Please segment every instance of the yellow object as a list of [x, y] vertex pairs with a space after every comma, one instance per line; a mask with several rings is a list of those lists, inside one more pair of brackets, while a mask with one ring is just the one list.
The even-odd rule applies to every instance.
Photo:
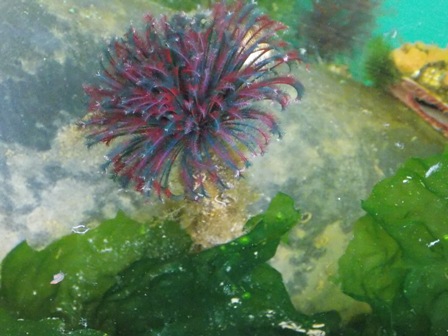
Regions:
[[410, 76], [417, 72], [428, 63], [431, 63], [443, 61], [448, 63], [448, 48], [441, 48], [435, 45], [427, 45], [421, 42], [417, 42], [413, 44], [407, 43], [391, 52], [392, 58], [398, 71], [404, 76]]

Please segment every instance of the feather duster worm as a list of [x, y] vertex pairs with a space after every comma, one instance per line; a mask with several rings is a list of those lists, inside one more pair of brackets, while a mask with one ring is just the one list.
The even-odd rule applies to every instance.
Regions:
[[284, 109], [291, 100], [290, 94], [281, 89], [282, 85], [294, 87], [299, 99], [304, 91], [301, 83], [290, 75], [279, 75], [279, 66], [299, 61], [299, 55], [276, 37], [276, 33], [287, 27], [260, 13], [254, 4], [239, 1], [230, 6], [221, 1], [213, 6], [211, 13], [189, 16], [182, 14], [157, 19], [151, 16], [146, 17], [146, 27], [142, 32], [132, 27], [123, 38], [113, 40], [105, 53], [99, 85], [85, 85], [85, 91], [90, 98], [88, 114], [80, 124], [87, 129], [88, 146], [102, 142], [109, 145], [113, 140], [120, 139], [108, 153], [106, 165], [126, 185], [130, 184], [146, 195], [154, 193], [161, 197], [171, 197], [175, 194], [194, 199], [207, 196], [207, 183], [226, 189], [227, 184], [222, 172], [230, 169], [237, 177], [250, 164], [248, 156], [263, 154], [272, 134], [280, 136], [279, 127], [272, 113], [263, 109], [257, 102], [265, 100], [277, 102]]

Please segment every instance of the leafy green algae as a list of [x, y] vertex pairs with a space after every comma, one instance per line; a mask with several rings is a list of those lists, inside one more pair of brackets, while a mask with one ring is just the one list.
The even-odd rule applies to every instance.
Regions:
[[364, 331], [361, 335], [376, 335], [380, 332], [386, 335], [446, 335], [448, 328], [448, 244], [448, 152], [441, 155], [425, 159], [411, 159], [392, 177], [386, 179], [376, 185], [370, 197], [361, 204], [368, 214], [355, 223], [353, 239], [339, 262], [342, 285], [344, 292], [359, 300], [369, 303], [372, 307], [373, 313], [363, 325]]
[[[130, 264], [143, 257], [161, 258], [175, 255], [181, 249], [189, 246], [190, 241], [186, 234], [174, 228], [175, 224], [169, 222], [151, 230], [148, 225], [140, 224], [119, 213], [115, 219], [106, 221], [96, 229], [90, 231], [83, 235], [73, 234], [62, 238], [41, 251], [34, 250], [24, 242], [7, 255], [2, 264], [1, 293], [2, 300], [10, 310], [16, 312], [17, 317], [29, 319], [41, 319], [54, 316], [63, 318], [69, 326], [75, 327], [84, 319], [90, 320], [95, 313], [98, 305], [107, 290], [117, 282], [116, 275]], [[64, 273], [64, 278], [59, 284], [50, 284], [53, 274]], [[175, 230], [176, 235], [172, 240], [170, 232]]]
[[37, 321], [29, 320], [18, 320], [13, 318], [8, 312], [3, 309], [0, 309], [0, 316], [1, 336], [33, 335], [31, 336], [105, 336], [108, 334], [90, 329], [85, 329], [66, 332], [64, 323], [62, 320], [55, 318], [49, 318]]
[[[313, 324], [321, 321], [298, 313], [293, 306], [286, 291], [280, 274], [266, 262], [274, 255], [282, 236], [295, 225], [299, 218], [299, 212], [294, 209], [293, 200], [284, 194], [278, 194], [272, 201], [266, 212], [251, 219], [246, 225], [248, 233], [231, 242], [197, 253], [191, 252], [192, 242], [187, 234], [174, 222], [140, 224], [119, 213], [115, 219], [106, 221], [97, 228], [82, 235], [72, 234], [57, 241], [41, 251], [32, 250], [25, 242], [16, 247], [3, 261], [0, 293], [1, 305], [11, 318], [5, 319], [5, 325], [17, 324], [19, 319], [30, 324], [30, 328], [63, 328], [57, 323], [63, 323], [65, 330], [74, 331], [89, 328], [112, 335], [286, 335], [313, 329]], [[64, 273], [64, 278], [58, 283], [50, 284], [53, 275]], [[326, 331], [327, 326], [314, 326], [316, 332]], [[61, 320], [47, 320], [54, 317]]]

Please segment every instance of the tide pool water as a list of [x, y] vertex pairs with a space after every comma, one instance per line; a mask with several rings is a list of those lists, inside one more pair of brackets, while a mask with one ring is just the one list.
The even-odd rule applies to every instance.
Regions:
[[427, 44], [436, 44], [443, 48], [448, 47], [448, 0], [434, 0], [430, 1], [424, 0], [385, 0], [381, 8], [377, 23], [378, 25], [375, 33], [390, 36], [394, 44], [398, 46], [406, 42], [412, 42], [421, 41]]

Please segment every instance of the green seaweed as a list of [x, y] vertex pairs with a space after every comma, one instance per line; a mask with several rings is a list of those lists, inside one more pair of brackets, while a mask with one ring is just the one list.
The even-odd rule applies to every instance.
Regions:
[[400, 78], [398, 70], [397, 70], [391, 57], [391, 53], [393, 49], [392, 45], [383, 37], [378, 36], [371, 39], [368, 43], [366, 48], [364, 66], [364, 71], [366, 79], [375, 87], [386, 90]]
[[107, 336], [106, 333], [90, 329], [83, 329], [72, 331], [65, 331], [65, 326], [62, 320], [55, 318], [48, 318], [36, 321], [32, 320], [15, 319], [5, 310], [0, 308], [0, 316], [1, 336], [33, 335], [31, 336]]
[[382, 181], [375, 186], [370, 197], [361, 204], [367, 214], [355, 223], [353, 240], [349, 244], [345, 253], [339, 261], [341, 283], [344, 292], [357, 299], [369, 303], [374, 312], [364, 320], [362, 335], [378, 335], [379, 333], [387, 335], [445, 335], [448, 328], [448, 279], [448, 152], [441, 155], [425, 159], [412, 159], [406, 162], [395, 175]]
[[[7, 255], [2, 264], [1, 288], [0, 292], [3, 303], [19, 317], [27, 319], [43, 319], [49, 317], [61, 317], [71, 327], [77, 326], [82, 319], [90, 320], [95, 313], [100, 300], [108, 289], [116, 283], [117, 274], [126, 268], [131, 263], [144, 257], [161, 258], [171, 257], [182, 252], [189, 247], [190, 241], [185, 232], [179, 232], [175, 223], [169, 222], [152, 229], [147, 225], [140, 224], [126, 217], [123, 213], [119, 213], [115, 219], [105, 221], [99, 227], [84, 234], [72, 234], [62, 238], [41, 251], [36, 251], [23, 242]], [[50, 283], [54, 275], [61, 272], [65, 275], [63, 281], [54, 285]], [[174, 240], [171, 240], [173, 230], [175, 233]]]
[[[283, 235], [295, 225], [299, 218], [299, 212], [294, 209], [293, 200], [284, 194], [278, 194], [272, 201], [266, 212], [251, 219], [246, 225], [248, 232], [234, 241], [197, 253], [192, 252], [192, 241], [176, 222], [157, 222], [140, 224], [119, 213], [116, 218], [105, 222], [85, 234], [72, 234], [62, 238], [40, 251], [33, 250], [25, 242], [17, 246], [3, 261], [0, 293], [1, 297], [0, 305], [11, 317], [4, 320], [4, 325], [12, 328], [19, 320], [46, 328], [57, 328], [61, 322], [67, 331], [83, 330], [87, 327], [113, 335], [289, 335], [301, 330], [313, 329], [313, 324], [324, 322], [327, 316], [310, 317], [296, 311], [289, 298], [280, 274], [267, 263], [274, 254]], [[53, 275], [62, 271], [66, 276], [59, 283], [50, 284]], [[328, 326], [317, 329], [328, 330]]]

